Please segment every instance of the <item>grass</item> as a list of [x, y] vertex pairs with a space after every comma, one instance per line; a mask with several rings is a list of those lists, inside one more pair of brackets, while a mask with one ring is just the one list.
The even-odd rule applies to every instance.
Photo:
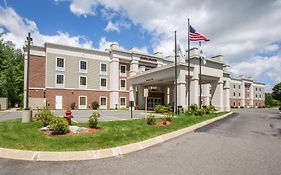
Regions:
[[[119, 146], [144, 140], [166, 133], [190, 126], [203, 121], [216, 117], [226, 113], [214, 113], [212, 114], [204, 115], [203, 117], [193, 116], [188, 116], [181, 115], [173, 119], [173, 124], [168, 126], [154, 126], [146, 125], [146, 119], [138, 119], [122, 121], [117, 121], [99, 122], [100, 131], [93, 134], [85, 134], [69, 136], [46, 136], [37, 129], [41, 127], [41, 122], [35, 122], [23, 124], [20, 119], [0, 122], [0, 147], [26, 150], [49, 151], [72, 151], [91, 150], [107, 148]], [[83, 123], [78, 125], [87, 127], [87, 123]]]

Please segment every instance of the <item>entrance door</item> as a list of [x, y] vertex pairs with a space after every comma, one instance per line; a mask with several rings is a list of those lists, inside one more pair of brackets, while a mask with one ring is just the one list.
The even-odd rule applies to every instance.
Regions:
[[153, 110], [156, 105], [161, 105], [162, 103], [161, 102], [161, 98], [155, 97], [148, 97], [148, 104], [147, 105], [149, 110]]
[[56, 106], [55, 105], [56, 109], [62, 109], [62, 96], [56, 96], [56, 102], [55, 100]]

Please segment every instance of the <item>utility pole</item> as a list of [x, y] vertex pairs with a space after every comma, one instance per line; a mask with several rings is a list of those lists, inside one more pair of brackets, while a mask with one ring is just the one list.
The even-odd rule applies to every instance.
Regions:
[[27, 57], [25, 61], [23, 62], [27, 62], [25, 64], [25, 73], [24, 90], [24, 94], [25, 92], [24, 98], [25, 96], [24, 103], [24, 110], [22, 112], [22, 121], [23, 123], [27, 123], [31, 122], [32, 116], [32, 112], [29, 108], [29, 70], [30, 52], [30, 46], [32, 42], [32, 40], [30, 32], [28, 33], [27, 42]]
[[201, 100], [202, 96], [201, 93], [202, 95], [202, 89], [201, 74], [202, 74], [201, 71], [201, 63], [202, 59], [201, 50], [201, 41], [199, 41], [200, 54], [199, 57], [199, 83], [200, 87], [199, 91], [200, 95], [199, 104], [200, 110], [202, 106], [202, 104]]

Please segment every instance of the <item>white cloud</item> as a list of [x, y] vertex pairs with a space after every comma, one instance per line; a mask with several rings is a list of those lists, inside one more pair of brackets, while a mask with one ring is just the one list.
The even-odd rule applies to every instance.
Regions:
[[96, 10], [97, 2], [94, 0], [72, 0], [72, 2], [70, 6], [70, 10], [76, 15], [81, 16], [82, 14], [85, 18], [88, 15], [96, 15]]
[[105, 29], [105, 31], [110, 32], [108, 31], [113, 31], [120, 32], [120, 29], [118, 24], [117, 23], [113, 23], [110, 21], [109, 21]]
[[270, 45], [269, 45], [264, 48], [264, 52], [272, 52], [280, 50], [279, 49], [279, 45], [277, 44], [272, 44]]
[[[277, 46], [271, 44], [281, 40], [281, 25], [280, 21], [281, 17], [280, 9], [281, 5], [280, 0], [261, 1], [251, 0], [246, 1], [240, 0], [234, 1], [202, 0], [199, 4], [197, 0], [182, 0], [172, 1], [168, 0], [156, 1], [145, 0], [132, 2], [128, 0], [93, 0], [90, 2], [95, 2], [100, 5], [130, 19], [134, 24], [138, 24], [145, 30], [152, 34], [152, 46], [154, 51], [160, 51], [167, 55], [172, 54], [174, 38], [174, 30], [177, 30], [179, 43], [186, 48], [187, 28], [187, 18], [191, 18], [191, 24], [200, 32], [204, 34], [212, 40], [203, 46], [205, 54], [211, 56], [219, 54], [223, 54], [227, 63], [235, 66], [234, 70], [240, 70], [242, 74], [246, 68], [242, 69], [237, 69], [244, 64], [252, 68], [252, 72], [261, 72], [260, 68], [256, 67], [254, 63], [266, 63], [270, 64], [276, 59], [272, 58], [264, 58], [253, 57], [259, 53], [265, 51], [269, 52], [277, 49]], [[274, 74], [275, 69], [267, 69], [267, 75]], [[260, 76], [260, 73], [251, 73], [255, 76]], [[277, 78], [272, 77], [273, 81], [277, 82]], [[85, 8], [85, 15], [89, 14]], [[250, 62], [244, 60], [251, 58]]]
[[111, 44], [117, 44], [120, 46], [118, 47], [122, 50], [126, 50], [121, 46], [117, 43], [119, 42], [113, 41], [107, 41], [106, 37], [101, 37], [100, 41], [99, 42], [99, 48], [98, 49], [103, 51], [107, 49], [109, 49]]
[[0, 27], [5, 29], [3, 30], [7, 31], [3, 34], [3, 39], [13, 41], [16, 45], [16, 47], [21, 48], [23, 47], [25, 43], [24, 43], [28, 32], [30, 32], [34, 42], [34, 45], [41, 45], [45, 42], [50, 42], [75, 46], [87, 48], [92, 48], [92, 41], [88, 40], [85, 36], [72, 36], [70, 35], [66, 32], [62, 32], [58, 31], [55, 35], [44, 35], [40, 33], [35, 22], [28, 19], [22, 17], [17, 14], [15, 10], [9, 7], [5, 8], [4, 8], [0, 6]]

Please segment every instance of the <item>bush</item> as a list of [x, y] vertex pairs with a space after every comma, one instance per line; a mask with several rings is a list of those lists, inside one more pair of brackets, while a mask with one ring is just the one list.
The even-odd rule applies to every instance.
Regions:
[[172, 108], [169, 106], [157, 105], [154, 107], [154, 111], [157, 113], [167, 113], [172, 111]]
[[70, 107], [73, 111], [76, 107], [76, 103], [74, 101], [73, 103], [71, 103]]
[[90, 129], [91, 128], [97, 128], [98, 120], [98, 119], [100, 116], [101, 115], [97, 112], [93, 112], [93, 114], [89, 117], [89, 121], [88, 121]]
[[203, 116], [205, 114], [205, 110], [203, 108], [201, 109], [197, 109], [194, 114], [197, 116]]
[[52, 117], [52, 120], [50, 122], [50, 130], [52, 130], [52, 134], [55, 135], [59, 135], [66, 134], [68, 131], [68, 123], [64, 118], [60, 117]]
[[91, 107], [93, 110], [97, 110], [99, 107], [99, 105], [97, 101], [95, 101], [91, 103]]
[[216, 111], [215, 107], [211, 105], [207, 106], [204, 108], [206, 114], [213, 113], [215, 112], [213, 111]]
[[194, 104], [192, 104], [189, 108], [189, 109], [184, 112], [186, 116], [195, 114], [195, 111], [198, 110], [198, 105]]
[[166, 122], [172, 122], [173, 113], [171, 112], [166, 113], [164, 115], [164, 117], [163, 122], [165, 126]]
[[50, 123], [50, 122], [54, 116], [50, 110], [46, 108], [42, 108], [44, 109], [39, 109], [37, 114], [34, 116], [39, 119], [38, 120], [42, 122], [42, 124], [44, 127], [49, 125]]
[[151, 115], [148, 115], [146, 119], [146, 123], [149, 125], [154, 125], [156, 123], [156, 119], [154, 115], [150, 114]]

